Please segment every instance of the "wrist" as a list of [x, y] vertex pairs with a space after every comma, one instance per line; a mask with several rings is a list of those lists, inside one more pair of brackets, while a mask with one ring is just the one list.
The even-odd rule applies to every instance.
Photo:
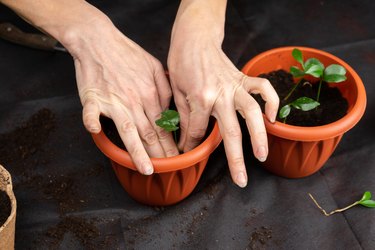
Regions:
[[75, 21], [72, 22], [63, 27], [56, 29], [56, 36], [54, 36], [70, 53], [74, 57], [78, 57], [90, 44], [97, 43], [101, 40], [110, 36], [116, 28], [108, 17], [103, 14], [99, 15], [91, 16], [83, 22]]
[[62, 1], [48, 0], [40, 1], [20, 0], [16, 1], [8, 0], [0, 0], [1, 1], [29, 23], [53, 37], [63, 44], [63, 45], [74, 57], [83, 45], [82, 44], [90, 40], [95, 42], [95, 36], [104, 31], [114, 30], [114, 26], [107, 16], [95, 7], [83, 0], [66, 0]]
[[60, 42], [72, 55], [74, 57], [78, 56], [88, 43], [95, 43], [99, 39], [104, 37], [115, 28], [110, 19], [102, 12], [91, 5], [85, 2], [80, 6], [74, 6], [76, 7], [70, 10], [70, 15], [64, 15], [54, 18], [52, 22], [46, 21], [48, 22], [41, 23], [39, 27], [44, 30]]
[[184, 37], [200, 39], [208, 38], [215, 41], [221, 46], [221, 44], [224, 38], [225, 13], [226, 7], [226, 0], [207, 0], [203, 1], [199, 0], [182, 0], [180, 5], [172, 31], [172, 40], [178, 37]]

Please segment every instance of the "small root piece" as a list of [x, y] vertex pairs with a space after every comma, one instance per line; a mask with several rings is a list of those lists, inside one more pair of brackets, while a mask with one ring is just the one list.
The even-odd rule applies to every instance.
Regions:
[[322, 211], [323, 214], [328, 217], [329, 216], [336, 213], [342, 212], [358, 204], [360, 203], [358, 201], [346, 207], [341, 209], [337, 209], [332, 211], [328, 213], [320, 206], [313, 196], [309, 193], [308, 193], [310, 197], [318, 208]]

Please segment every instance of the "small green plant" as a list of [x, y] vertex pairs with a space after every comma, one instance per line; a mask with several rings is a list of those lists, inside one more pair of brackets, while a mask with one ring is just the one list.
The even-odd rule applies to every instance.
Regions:
[[363, 194], [363, 195], [361, 199], [348, 206], [344, 208], [334, 210], [328, 213], [320, 206], [313, 196], [309, 193], [310, 198], [312, 199], [315, 204], [322, 212], [325, 216], [329, 216], [336, 213], [342, 212], [351, 208], [357, 205], [361, 205], [370, 208], [375, 208], [375, 201], [373, 200], [371, 200], [371, 192], [367, 191]]
[[[178, 112], [174, 110], [166, 110], [161, 113], [161, 118], [155, 121], [156, 124], [160, 127], [169, 132], [173, 132], [179, 129], [178, 125], [180, 120], [180, 116]], [[175, 141], [177, 141], [177, 136], [175, 132], [174, 135]]]
[[[324, 81], [328, 83], [337, 83], [342, 82], [346, 80], [346, 71], [344, 67], [340, 65], [336, 64], [332, 64], [326, 67], [319, 60], [315, 58], [310, 58], [305, 61], [304, 60], [302, 52], [296, 48], [292, 51], [292, 55], [295, 60], [300, 63], [302, 69], [298, 68], [300, 67], [292, 66], [290, 68], [290, 72], [294, 78], [301, 78], [306, 75], [310, 75], [314, 77], [319, 79], [319, 84], [317, 93], [316, 100], [306, 97], [301, 97], [294, 101], [287, 104], [280, 109], [279, 114], [280, 119], [283, 119], [286, 123], [286, 118], [290, 113], [292, 107], [298, 109], [300, 109], [304, 111], [308, 111], [313, 109], [320, 105], [319, 101], [322, 83]], [[301, 83], [304, 80], [302, 79], [296, 84], [295, 84], [288, 94], [284, 99], [285, 102], [292, 94], [295, 90]]]
[[284, 119], [284, 124], [286, 121], [286, 117], [290, 114], [291, 110], [292, 107], [296, 109], [299, 109], [304, 111], [308, 111], [313, 109], [320, 105], [320, 103], [310, 98], [306, 97], [300, 97], [292, 102], [285, 105], [280, 109], [279, 113], [279, 117], [282, 119]]

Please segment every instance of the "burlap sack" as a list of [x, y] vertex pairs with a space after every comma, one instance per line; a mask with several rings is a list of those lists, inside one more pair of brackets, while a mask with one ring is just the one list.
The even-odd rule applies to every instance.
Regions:
[[0, 189], [6, 192], [8, 195], [10, 199], [11, 203], [11, 213], [7, 220], [4, 224], [0, 226], [0, 249], [3, 250], [13, 250], [14, 248], [15, 231], [16, 211], [16, 200], [13, 191], [12, 182], [11, 177], [8, 171], [1, 165], [0, 166]]

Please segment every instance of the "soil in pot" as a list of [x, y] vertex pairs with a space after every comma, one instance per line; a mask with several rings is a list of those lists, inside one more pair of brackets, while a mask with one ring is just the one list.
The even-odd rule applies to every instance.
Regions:
[[6, 192], [2, 190], [0, 190], [0, 226], [4, 224], [10, 215], [11, 213], [11, 202]]
[[[126, 149], [123, 142], [122, 141], [117, 129], [113, 121], [109, 118], [102, 116], [99, 118], [104, 132], [110, 141], [118, 147], [124, 150], [126, 150]], [[214, 126], [214, 119], [210, 119], [207, 129], [207, 132], [211, 131]], [[176, 138], [179, 138], [180, 134], [180, 130], [179, 129], [170, 133], [176, 133]], [[205, 137], [202, 140], [202, 142], [208, 137], [209, 133], [206, 133]], [[180, 152], [181, 154], [184, 152]]]
[[[308, 127], [311, 126], [319, 126], [328, 124], [338, 120], [346, 115], [348, 108], [348, 102], [341, 94], [338, 88], [329, 86], [326, 82], [323, 82], [319, 101], [320, 105], [315, 109], [308, 111], [293, 109], [292, 110], [287, 118], [286, 123], [291, 125]], [[301, 84], [297, 87], [291, 96], [285, 101], [284, 99], [288, 94], [294, 85], [293, 76], [288, 72], [284, 70], [279, 70], [259, 75], [260, 77], [268, 79], [278, 94], [280, 99], [279, 109], [298, 98], [305, 96], [315, 100], [317, 95], [319, 82], [310, 82], [306, 80], [302, 80]], [[265, 103], [259, 95], [253, 95], [262, 108], [264, 114], [264, 105]], [[277, 116], [278, 121], [282, 122], [284, 121]]]

